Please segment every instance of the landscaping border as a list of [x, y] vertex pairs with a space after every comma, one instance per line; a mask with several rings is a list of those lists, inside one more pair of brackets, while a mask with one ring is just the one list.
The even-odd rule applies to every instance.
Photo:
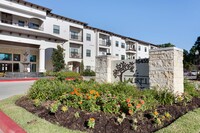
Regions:
[[1, 111], [0, 112], [0, 119], [1, 117], [0, 122], [0, 131], [2, 131], [4, 133], [25, 133], [27, 132], [18, 125], [9, 117], [4, 113]]

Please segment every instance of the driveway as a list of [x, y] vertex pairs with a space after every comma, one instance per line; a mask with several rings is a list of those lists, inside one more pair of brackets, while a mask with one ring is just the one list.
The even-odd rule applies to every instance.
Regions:
[[0, 82], [0, 100], [10, 97], [14, 95], [22, 94], [26, 94], [29, 89], [31, 86], [35, 81], [16, 81], [12, 82]]

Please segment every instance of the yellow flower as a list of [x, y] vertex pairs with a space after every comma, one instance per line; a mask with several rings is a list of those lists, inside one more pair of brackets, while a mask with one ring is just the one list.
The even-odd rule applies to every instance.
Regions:
[[96, 120], [93, 118], [91, 118], [88, 120], [94, 122]]
[[153, 114], [156, 116], [158, 116], [160, 114], [156, 111], [155, 110]]
[[66, 106], [62, 106], [61, 110], [64, 112], [66, 112], [68, 109], [68, 107]]

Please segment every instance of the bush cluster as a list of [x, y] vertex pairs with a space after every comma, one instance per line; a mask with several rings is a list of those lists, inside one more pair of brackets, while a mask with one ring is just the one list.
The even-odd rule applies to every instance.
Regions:
[[85, 76], [95, 76], [96, 75], [95, 72], [89, 69], [87, 69], [83, 71], [82, 75]]
[[143, 111], [149, 109], [154, 109], [156, 106], [161, 105], [172, 104], [176, 102], [187, 102], [191, 100], [191, 95], [195, 96], [199, 95], [195, 89], [190, 88], [186, 87], [187, 88], [185, 93], [176, 97], [170, 91], [166, 90], [158, 90], [154, 89], [140, 90], [128, 84], [120, 82], [115, 84], [105, 83], [101, 84], [94, 81], [95, 80], [85, 81], [80, 80], [70, 81], [64, 81], [56, 79], [52, 80], [48, 79], [43, 79], [35, 82], [31, 88], [28, 94], [30, 98], [38, 103], [42, 103], [42, 101], [51, 101], [55, 103], [60, 103], [53, 106], [53, 113], [58, 107], [56, 106], [62, 106], [66, 108], [71, 107], [77, 108], [91, 112], [97, 112], [102, 111], [106, 113], [115, 113], [113, 114], [125, 113], [131, 115], [138, 111]]

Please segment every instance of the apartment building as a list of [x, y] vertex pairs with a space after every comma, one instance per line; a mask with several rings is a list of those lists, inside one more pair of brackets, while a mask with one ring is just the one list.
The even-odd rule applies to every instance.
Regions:
[[22, 0], [1, 0], [0, 3], [0, 66], [0, 72], [44, 72], [48, 70], [52, 70], [53, 68], [51, 61], [51, 56], [53, 49], [60, 45], [65, 49], [64, 56], [65, 54], [65, 62], [68, 66], [70, 70], [78, 72], [80, 68], [81, 61], [85, 62], [84, 63], [85, 69], [90, 69], [95, 70], [95, 57], [102, 55], [111, 55], [116, 56], [120, 59], [118, 60], [131, 59], [148, 58], [149, 54], [149, 49], [157, 48], [153, 44], [132, 38], [119, 35], [115, 33], [100, 29], [89, 26], [87, 23], [76, 20], [62, 16], [52, 13], [51, 9], [38, 5]]

